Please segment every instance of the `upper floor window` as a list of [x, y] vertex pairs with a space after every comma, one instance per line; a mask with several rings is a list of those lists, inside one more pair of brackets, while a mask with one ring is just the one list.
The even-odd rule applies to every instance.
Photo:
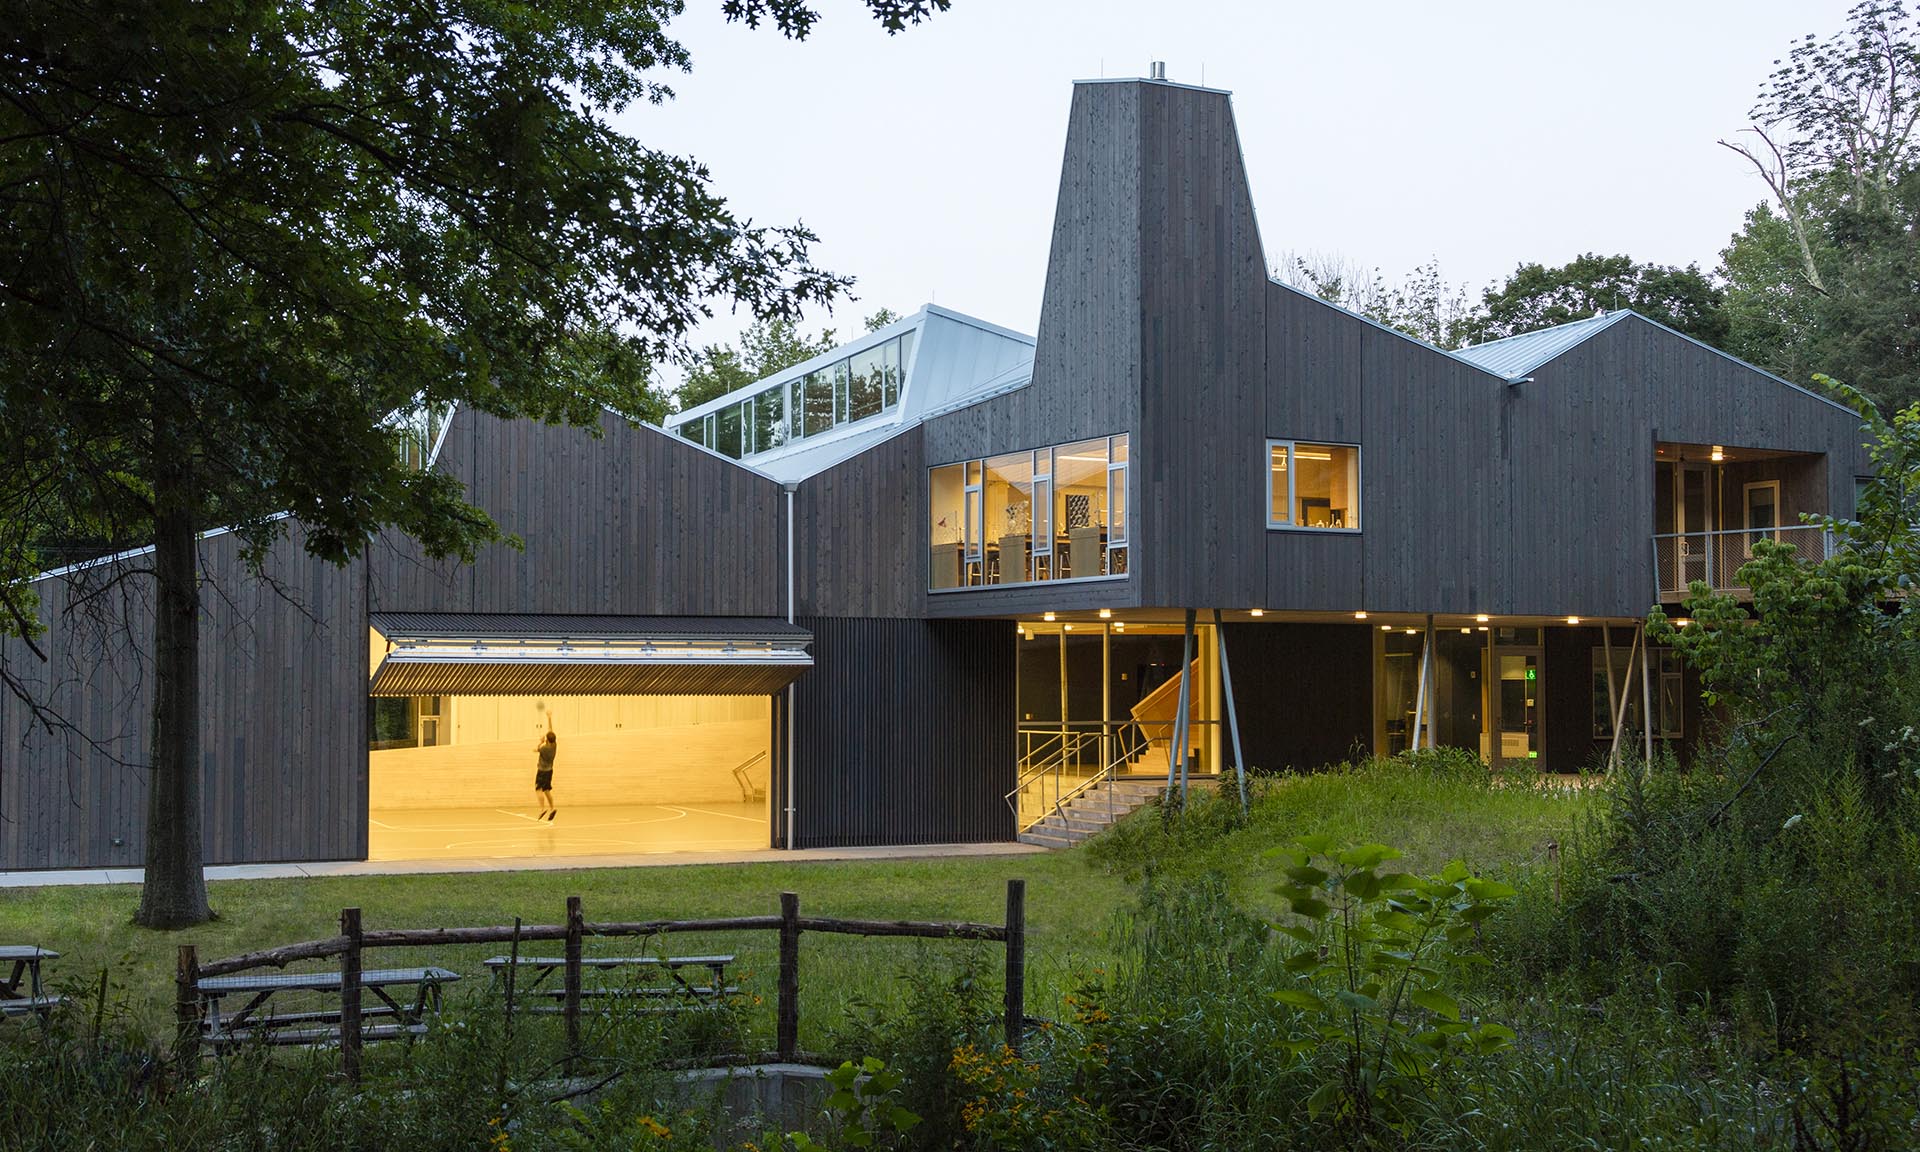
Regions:
[[1359, 446], [1270, 439], [1267, 446], [1269, 501], [1268, 528], [1359, 531], [1360, 527], [1360, 451]]
[[911, 331], [678, 425], [678, 435], [736, 459], [774, 449], [792, 441], [829, 432], [838, 425], [858, 421], [894, 409], [899, 403], [906, 368], [912, 355], [916, 333]]
[[1129, 523], [1127, 489], [1129, 442], [1125, 434], [930, 468], [929, 587], [933, 589], [996, 586], [1123, 575], [1127, 570]]

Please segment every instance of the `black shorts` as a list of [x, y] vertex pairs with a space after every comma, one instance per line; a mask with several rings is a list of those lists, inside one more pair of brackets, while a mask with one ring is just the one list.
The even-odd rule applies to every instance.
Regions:
[[536, 771], [535, 791], [550, 792], [552, 785], [552, 769], [540, 769]]

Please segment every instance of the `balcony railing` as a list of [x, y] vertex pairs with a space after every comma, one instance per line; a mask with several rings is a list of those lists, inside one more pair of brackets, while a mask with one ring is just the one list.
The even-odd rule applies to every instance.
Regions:
[[1794, 546], [1800, 559], [1814, 561], [1827, 559], [1832, 545], [1829, 533], [1821, 527], [1801, 525], [1762, 529], [1745, 529], [1655, 535], [1653, 545], [1656, 585], [1662, 600], [1684, 596], [1693, 582], [1703, 581], [1716, 591], [1738, 594], [1749, 591], [1739, 579], [1739, 570], [1753, 557], [1753, 545], [1761, 539]]

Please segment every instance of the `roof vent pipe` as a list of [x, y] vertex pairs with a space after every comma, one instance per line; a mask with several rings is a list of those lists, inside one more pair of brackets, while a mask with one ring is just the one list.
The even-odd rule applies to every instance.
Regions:
[[1162, 81], [1166, 80], [1166, 66], [1164, 61], [1152, 61], [1150, 64], [1150, 79], [1155, 80]]

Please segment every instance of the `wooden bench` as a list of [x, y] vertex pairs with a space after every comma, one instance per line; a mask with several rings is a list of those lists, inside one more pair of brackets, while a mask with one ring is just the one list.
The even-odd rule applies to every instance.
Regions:
[[[0, 966], [12, 965], [6, 975], [0, 978], [0, 1015], [9, 1017], [37, 1013], [44, 1016], [64, 1001], [64, 997], [43, 993], [41, 967], [42, 961], [58, 959], [59, 953], [33, 945], [0, 945]], [[23, 979], [27, 982], [25, 992], [21, 987]]]
[[[582, 978], [581, 999], [651, 998], [662, 1001], [643, 1011], [677, 1011], [701, 1005], [715, 1005], [740, 990], [727, 982], [727, 969], [737, 958], [731, 954], [681, 957], [631, 956], [581, 957]], [[549, 983], [556, 972], [565, 972], [566, 960], [560, 957], [520, 956], [517, 961], [515, 996], [533, 996], [544, 1000], [565, 1001], [565, 985]], [[605, 977], [623, 972], [635, 974], [665, 973], [669, 981], [659, 984], [607, 983]], [[502, 975], [515, 960], [506, 956], [496, 956], [483, 961], [497, 984], [503, 983]], [[688, 980], [682, 971], [704, 968], [710, 976], [706, 981]], [[559, 1012], [561, 1004], [539, 1004], [527, 1010], [534, 1012]], [[584, 978], [589, 971], [603, 979], [589, 986]], [[520, 973], [532, 972], [531, 980], [522, 980]]]
[[[314, 1045], [339, 1041], [341, 1010], [337, 1005], [318, 1010], [273, 1014], [260, 1014], [278, 995], [308, 992], [338, 997], [342, 990], [342, 976], [337, 970], [307, 973], [252, 974], [204, 978], [195, 983], [205, 1008], [201, 1032], [216, 1047], [249, 1041], [280, 1045]], [[369, 970], [361, 973], [360, 986], [373, 1002], [362, 1005], [361, 1016], [389, 1021], [361, 1027], [362, 1040], [377, 1040], [424, 1034], [426, 1013], [440, 1009], [442, 986], [461, 979], [457, 973], [438, 967]], [[249, 997], [237, 1011], [222, 1012], [223, 1001], [228, 997]]]

